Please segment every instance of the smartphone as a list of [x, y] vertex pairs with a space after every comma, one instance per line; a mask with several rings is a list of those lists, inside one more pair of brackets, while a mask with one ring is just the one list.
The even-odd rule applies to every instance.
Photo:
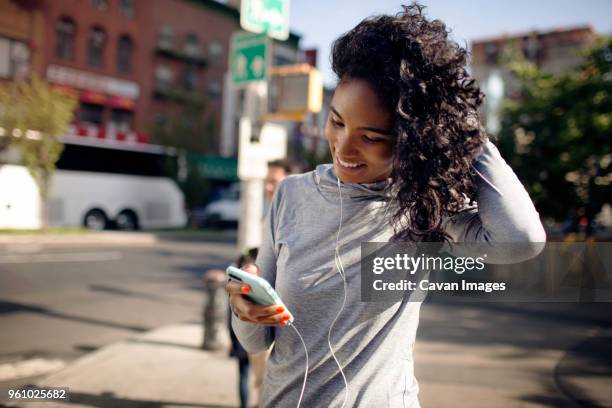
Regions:
[[251, 291], [249, 294], [244, 296], [253, 302], [262, 305], [281, 305], [289, 312], [290, 318], [287, 323], [293, 323], [294, 319], [293, 316], [272, 286], [264, 279], [260, 277], [232, 266], [229, 266], [226, 270], [227, 278], [250, 285]]

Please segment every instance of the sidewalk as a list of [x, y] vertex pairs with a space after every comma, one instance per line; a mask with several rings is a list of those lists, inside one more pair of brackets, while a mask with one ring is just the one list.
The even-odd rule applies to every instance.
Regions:
[[196, 323], [163, 327], [140, 336], [105, 347], [82, 358], [71, 365], [39, 382], [37, 386], [60, 387], [69, 387], [70, 402], [32, 402], [24, 404], [12, 404], [8, 406], [39, 407], [116, 407], [120, 408], [145, 407], [238, 407], [237, 386], [237, 361], [227, 356], [227, 350], [211, 352], [201, 350], [202, 327]]

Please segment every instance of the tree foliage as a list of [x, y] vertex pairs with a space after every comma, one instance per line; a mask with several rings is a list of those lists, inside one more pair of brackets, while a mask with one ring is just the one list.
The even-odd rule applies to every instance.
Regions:
[[510, 70], [521, 83], [520, 97], [506, 100], [502, 109], [499, 147], [526, 186], [541, 214], [559, 220], [565, 219], [569, 214], [584, 211], [590, 220], [611, 197], [612, 127], [612, 38], [601, 38], [596, 47], [587, 53], [583, 64], [570, 72], [555, 76], [544, 73], [534, 65], [518, 58], [509, 64]]
[[212, 137], [215, 127], [214, 121], [207, 114], [207, 109], [206, 102], [203, 98], [194, 96], [189, 94], [190, 97], [179, 97], [168, 98], [180, 102], [180, 107], [176, 113], [152, 126], [151, 132], [153, 143], [185, 149], [189, 151], [206, 154], [210, 152], [213, 147], [211, 144]]
[[164, 173], [175, 181], [183, 193], [185, 200], [185, 206], [189, 209], [193, 209], [202, 202], [210, 190], [210, 184], [206, 177], [201, 173], [197, 165], [193, 160], [189, 160], [189, 154], [183, 150], [178, 157], [167, 160], [165, 164]]
[[65, 133], [67, 127], [72, 120], [76, 102], [74, 98], [55, 88], [36, 76], [32, 76], [29, 81], [21, 81], [0, 87], [0, 127], [4, 128], [7, 135], [13, 135], [12, 140], [19, 148], [23, 164], [28, 170], [38, 186], [41, 199], [41, 218], [44, 229], [46, 227], [47, 203], [50, 187], [51, 176], [55, 170], [55, 165], [63, 150], [63, 144], [60, 140], [60, 136]]

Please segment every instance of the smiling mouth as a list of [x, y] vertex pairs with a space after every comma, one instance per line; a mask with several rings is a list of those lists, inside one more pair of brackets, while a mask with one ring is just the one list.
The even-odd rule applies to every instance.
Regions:
[[363, 163], [358, 163], [347, 162], [343, 160], [342, 160], [338, 157], [336, 157], [336, 160], [341, 167], [349, 169], [356, 169], [358, 168], [363, 167], [367, 164]]

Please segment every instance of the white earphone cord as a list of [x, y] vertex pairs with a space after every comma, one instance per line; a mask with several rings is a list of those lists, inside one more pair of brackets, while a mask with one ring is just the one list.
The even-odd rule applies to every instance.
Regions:
[[340, 219], [334, 254], [334, 259], [336, 267], [343, 280], [343, 287], [344, 293], [342, 305], [329, 328], [328, 335], [328, 345], [333, 358], [339, 369], [345, 385], [345, 396], [342, 408], [344, 408], [348, 399], [348, 382], [344, 373], [341, 365], [334, 352], [331, 342], [331, 333], [334, 326], [345, 306], [347, 297], [347, 292], [345, 271], [341, 261], [339, 250], [339, 238], [342, 226], [343, 216], [343, 203], [340, 182], [338, 177], [337, 182], [339, 192], [340, 204]]
[[301, 391], [296, 408], [299, 408], [301, 404], [304, 393], [307, 380], [307, 377], [309, 369], [309, 360], [308, 351], [304, 340], [302, 336], [296, 326], [292, 324], [291, 327], [294, 327], [293, 328], [300, 339], [303, 345], [304, 349], [306, 353], [306, 367]]

